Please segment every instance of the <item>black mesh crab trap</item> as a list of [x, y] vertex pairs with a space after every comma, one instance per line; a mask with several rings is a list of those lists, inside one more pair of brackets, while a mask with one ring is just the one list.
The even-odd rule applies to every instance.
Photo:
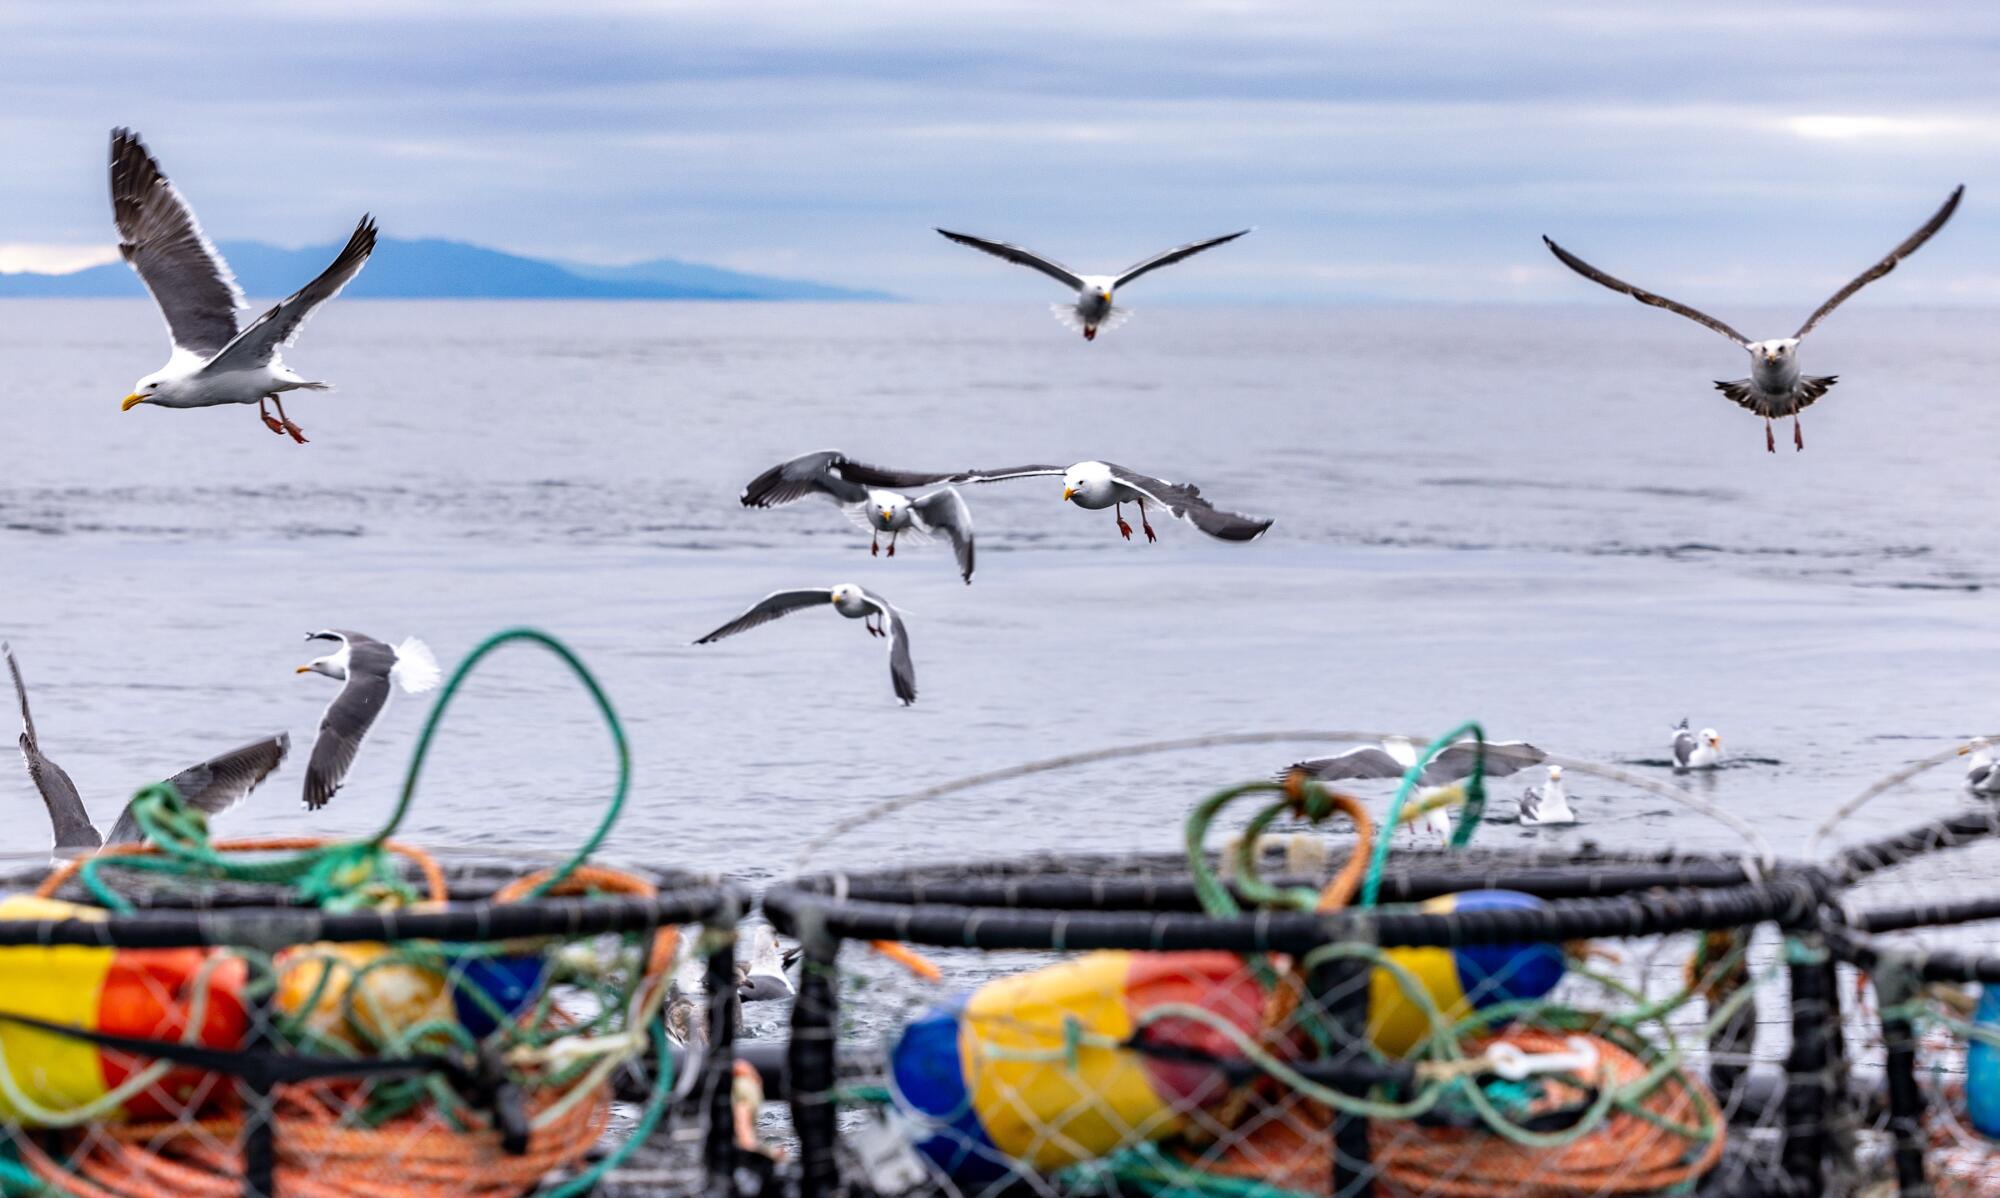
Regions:
[[[1352, 797], [1297, 777], [1224, 790], [1194, 809], [1184, 856], [1147, 858], [1050, 857], [1009, 863], [802, 877], [766, 892], [764, 910], [805, 952], [787, 1064], [802, 1191], [817, 1196], [854, 1184], [885, 1193], [1138, 1193], [1410, 1195], [1819, 1194], [1844, 1149], [1835, 1120], [1840, 1041], [1830, 963], [1816, 931], [1827, 889], [1822, 873], [1753, 859], [1594, 850], [1479, 850], [1463, 843], [1483, 800], [1477, 772], [1422, 801], [1467, 803], [1451, 849], [1394, 852]], [[1268, 831], [1293, 819], [1346, 831], [1273, 842]], [[1208, 843], [1224, 813], [1251, 810], [1239, 836], [1219, 850]], [[1386, 822], [1403, 822], [1407, 785]]]
[[[734, 938], [745, 895], [712, 876], [609, 865], [593, 857], [627, 789], [626, 756], [609, 707], [575, 658], [537, 633], [493, 639], [462, 665], [434, 709], [390, 825], [364, 841], [211, 841], [202, 815], [165, 784], [140, 793], [131, 810], [148, 841], [7, 878], [0, 902], [0, 1193], [98, 1198], [185, 1195], [373, 1198], [700, 1192], [733, 1167]], [[456, 859], [393, 839], [439, 716], [469, 667], [494, 645], [525, 637], [553, 648], [579, 672], [611, 721], [620, 764], [618, 789], [600, 826], [580, 850], [550, 865]]]
[[1925, 771], [1985, 745], [1978, 742], [1919, 761], [1846, 804], [1819, 831], [1815, 844], [1829, 844], [1830, 870], [1845, 887], [1843, 924], [1830, 929], [1830, 939], [1850, 969], [1843, 982], [1873, 1014], [1853, 1037], [1855, 1055], [1870, 1076], [1882, 1077], [1866, 1131], [1876, 1138], [1874, 1172], [1894, 1176], [1896, 1189], [1907, 1198], [1933, 1194], [1965, 1198], [2000, 1197], [2000, 884], [2000, 818], [1980, 769], [1989, 763], [1976, 756], [1965, 780], [1971, 799], [1944, 816], [1896, 832], [1842, 842], [1854, 816], [1871, 800]]

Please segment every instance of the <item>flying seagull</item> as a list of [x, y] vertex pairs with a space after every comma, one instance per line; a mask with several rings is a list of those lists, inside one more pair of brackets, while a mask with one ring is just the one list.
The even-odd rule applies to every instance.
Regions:
[[1904, 258], [1913, 253], [1944, 226], [1960, 202], [1964, 188], [1961, 184], [1921, 228], [1826, 300], [1791, 337], [1752, 342], [1730, 326], [1698, 310], [1637, 287], [1598, 270], [1544, 236], [1543, 241], [1559, 260], [1586, 278], [1649, 305], [1677, 313], [1727, 337], [1751, 355], [1751, 377], [1714, 383], [1734, 403], [1766, 418], [1767, 451], [1776, 452], [1771, 420], [1789, 415], [1793, 419], [1795, 448], [1804, 449], [1798, 414], [1837, 383], [1837, 376], [1801, 376], [1796, 352], [1802, 339], [1826, 316], [1865, 285], [1889, 273]]
[[1519, 822], [1524, 825], [1539, 826], [1569, 825], [1576, 823], [1576, 818], [1568, 803], [1561, 765], [1548, 765], [1548, 780], [1542, 787], [1528, 787], [1519, 798]]
[[1722, 758], [1721, 738], [1714, 728], [1703, 728], [1698, 735], [1689, 731], [1689, 722], [1684, 717], [1675, 728], [1671, 748], [1674, 769], [1678, 772], [1699, 769], [1714, 769], [1720, 766]]
[[916, 687], [907, 631], [900, 613], [882, 598], [853, 583], [833, 587], [772, 592], [736, 618], [695, 641], [696, 645], [708, 644], [761, 625], [810, 606], [829, 603], [844, 617], [864, 620], [864, 626], [871, 635], [887, 637], [892, 685], [897, 698], [906, 706], [915, 703]]
[[939, 228], [935, 231], [951, 240], [1048, 275], [1077, 292], [1072, 303], [1052, 305], [1057, 317], [1070, 327], [1080, 330], [1085, 340], [1093, 340], [1100, 328], [1114, 328], [1128, 316], [1130, 309], [1114, 308], [1114, 291], [1149, 272], [1245, 235], [1250, 229], [1183, 245], [1143, 260], [1114, 275], [1084, 275], [1021, 247]]
[[1090, 511], [1114, 507], [1119, 533], [1129, 540], [1133, 531], [1122, 515], [1123, 503], [1136, 503], [1147, 542], [1157, 541], [1157, 535], [1146, 516], [1148, 502], [1215, 538], [1235, 542], [1255, 541], [1274, 522], [1217, 509], [1204, 498], [1196, 485], [1173, 483], [1103, 461], [1084, 461], [1069, 466], [1031, 465], [995, 470], [973, 470], [950, 474], [897, 473], [908, 485], [986, 483], [1033, 477], [1061, 477], [1063, 485], [1062, 498]]
[[[257, 403], [265, 426], [302, 444], [308, 439], [284, 411], [280, 394], [292, 390], [328, 390], [327, 383], [305, 380], [282, 363], [281, 350], [292, 343], [313, 310], [336, 295], [359, 272], [376, 245], [376, 225], [365, 214], [333, 263], [314, 280], [239, 330], [236, 312], [247, 305], [232, 273], [201, 228], [193, 212], [133, 131], [121, 128], [112, 131], [110, 162], [111, 194], [121, 253], [153, 295], [169, 326], [172, 353], [165, 367], [140, 379], [121, 405], [125, 411], [143, 403], [170, 409]], [[277, 417], [270, 416], [266, 402], [277, 404]]]
[[[1419, 757], [1415, 745], [1402, 737], [1386, 739], [1381, 745], [1364, 745], [1330, 756], [1296, 762], [1282, 773], [1301, 771], [1318, 781], [1401, 778]], [[1418, 781], [1425, 786], [1444, 786], [1471, 776], [1479, 749], [1476, 741], [1462, 740], [1445, 747], [1425, 767]], [[1545, 761], [1545, 752], [1525, 741], [1487, 742], [1484, 747], [1484, 776], [1490, 778], [1506, 776]]]
[[828, 450], [800, 455], [763, 472], [748, 484], [739, 498], [745, 507], [769, 508], [784, 505], [817, 493], [830, 499], [871, 532], [871, 556], [881, 552], [880, 534], [889, 534], [888, 555], [894, 557], [898, 538], [906, 533], [920, 537], [941, 532], [950, 539], [963, 580], [969, 585], [974, 568], [975, 546], [970, 510], [956, 490], [949, 487], [912, 498], [897, 488], [923, 485], [909, 480], [920, 476], [886, 470], [851, 461], [838, 451]]
[[[45, 803], [53, 827], [56, 853], [72, 855], [110, 845], [137, 843], [143, 838], [133, 807], [128, 803], [107, 838], [100, 837], [72, 780], [61, 767], [42, 753], [32, 718], [21, 672], [10, 646], [0, 642], [0, 651], [6, 658], [21, 711], [23, 730], [18, 743], [31, 780]], [[166, 779], [186, 804], [212, 819], [235, 807], [283, 762], [289, 747], [289, 736], [281, 733], [246, 745], [186, 769]]]
[[394, 646], [352, 631], [324, 630], [308, 634], [305, 639], [339, 642], [338, 650], [296, 668], [295, 673], [316, 673], [344, 681], [344, 686], [323, 713], [307, 768], [303, 796], [307, 808], [315, 810], [325, 805], [339, 790], [370, 727], [380, 715], [395, 687], [413, 695], [436, 688], [442, 676], [435, 656], [423, 641], [411, 636]]

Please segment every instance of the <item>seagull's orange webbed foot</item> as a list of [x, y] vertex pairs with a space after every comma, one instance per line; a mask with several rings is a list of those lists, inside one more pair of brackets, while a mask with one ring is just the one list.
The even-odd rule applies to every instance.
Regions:
[[1083, 336], [1086, 341], [1093, 341], [1097, 331], [1095, 326], [1086, 326], [1083, 330]]
[[305, 444], [309, 441], [303, 434], [302, 429], [295, 423], [287, 419], [282, 424], [280, 431], [290, 436], [297, 444]]
[[1775, 453], [1775, 440], [1771, 422], [1767, 419], [1766, 426], [1767, 448], [1767, 452]]
[[1794, 437], [1795, 451], [1802, 451], [1804, 447], [1803, 443], [1802, 430], [1799, 420], [1795, 416], [1794, 423]]
[[259, 399], [260, 418], [267, 428], [275, 434], [282, 435], [286, 432], [282, 422], [270, 415], [268, 408], [268, 399]]
[[1117, 526], [1123, 538], [1129, 540], [1133, 532], [1132, 528], [1120, 513], [1116, 517]]

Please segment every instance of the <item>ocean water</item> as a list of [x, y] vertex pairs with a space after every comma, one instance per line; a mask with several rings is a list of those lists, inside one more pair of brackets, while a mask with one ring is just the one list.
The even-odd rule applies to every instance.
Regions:
[[[158, 316], [142, 302], [0, 302], [0, 632], [22, 656], [45, 750], [70, 771], [105, 826], [134, 787], [259, 734], [290, 730], [293, 759], [225, 825], [230, 834], [367, 832], [387, 817], [428, 700], [393, 703], [334, 803], [308, 814], [299, 799], [307, 747], [334, 682], [292, 670], [315, 654], [301, 635], [328, 626], [428, 639], [448, 666], [494, 629], [528, 623], [562, 636], [598, 673], [632, 736], [635, 788], [611, 845], [619, 856], [766, 876], [790, 870], [815, 833], [881, 800], [955, 777], [1059, 753], [1221, 731], [1373, 727], [1432, 734], [1474, 717], [1492, 734], [1607, 763], [1659, 760], [1676, 719], [1718, 727], [1737, 766], [1689, 784], [1791, 855], [1834, 807], [1881, 773], [2000, 723], [1984, 679], [2000, 645], [1991, 447], [2000, 442], [1993, 312], [1850, 307], [1813, 336], [1804, 364], [1843, 382], [1806, 416], [1806, 452], [1765, 454], [1761, 427], [1709, 385], [1744, 372], [1743, 355], [1696, 326], [1625, 303], [1555, 308], [1145, 307], [1127, 327], [1086, 345], [1034, 306], [338, 302], [318, 316], [290, 359], [339, 390], [288, 404], [312, 444], [272, 437], [249, 409], [118, 412], [118, 398], [164, 358]], [[585, 697], [553, 659], [518, 647], [488, 660], [450, 713], [404, 832], [425, 842], [543, 854], [579, 843], [602, 813], [613, 780], [608, 741]], [[1163, 522], [1159, 544], [1121, 541], [1109, 515], [1066, 506], [1049, 478], [969, 488], [981, 558], [973, 585], [961, 586], [942, 543], [880, 557], [830, 503], [751, 512], [735, 501], [744, 481], [785, 456], [827, 446], [882, 465], [945, 469], [1103, 458], [1200, 486], [1219, 505], [1277, 519], [1261, 542], [1234, 547]], [[861, 826], [806, 863], [868, 865], [1068, 849], [1169, 849], [1201, 796], [1331, 746], [1303, 743], [1153, 757], [977, 790]], [[829, 612], [808, 611], [715, 646], [689, 643], [770, 590], [843, 581], [876, 589], [908, 612], [921, 696], [910, 710], [893, 702], [881, 643]], [[1617, 846], [1742, 847], [1737, 832], [1657, 797], [1581, 778], [1571, 790], [1583, 824], [1567, 833], [1494, 825], [1481, 839], [1559, 836]], [[1849, 824], [1849, 839], [1950, 810], [1960, 799], [1950, 767], [1882, 797]], [[0, 769], [0, 849], [41, 851], [48, 830], [23, 770]], [[1797, 313], [1730, 313], [1752, 330], [1787, 327]]]

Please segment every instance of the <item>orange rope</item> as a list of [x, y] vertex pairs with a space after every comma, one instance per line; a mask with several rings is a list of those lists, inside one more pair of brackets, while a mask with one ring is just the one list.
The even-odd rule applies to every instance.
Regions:
[[[1388, 1198], [1576, 1198], [1598, 1195], [1664, 1192], [1702, 1177], [1719, 1161], [1725, 1145], [1724, 1122], [1713, 1098], [1703, 1088], [1670, 1076], [1641, 1103], [1651, 1115], [1681, 1126], [1708, 1126], [1714, 1133], [1694, 1160], [1688, 1155], [1698, 1144], [1615, 1107], [1600, 1126], [1568, 1144], [1547, 1148], [1522, 1146], [1482, 1130], [1377, 1121], [1372, 1124], [1372, 1151], [1381, 1194]], [[1297, 1193], [1330, 1193], [1329, 1111], [1301, 1097], [1288, 1094], [1274, 1109], [1257, 1111], [1258, 1125], [1247, 1134], [1229, 1139], [1220, 1154], [1180, 1150], [1184, 1162], [1205, 1172], [1259, 1180]], [[1629, 1085], [1645, 1075], [1648, 1066], [1636, 1056], [1608, 1040], [1590, 1037], [1609, 1085]], [[1529, 1053], [1566, 1051], [1569, 1035], [1520, 1028], [1481, 1043], [1474, 1052], [1505, 1041]], [[1550, 1080], [1543, 1106], [1552, 1108], [1586, 1101], [1588, 1096], [1574, 1085]]]
[[[274, 837], [218, 842], [211, 847], [218, 852], [259, 852], [312, 850], [339, 842], [331, 838], [295, 837]], [[384, 842], [384, 847], [417, 863], [433, 902], [448, 901], [448, 889], [444, 872], [436, 860], [427, 853], [413, 846], [392, 840]], [[35, 896], [45, 898], [52, 897], [77, 871], [88, 858], [77, 858], [66, 861], [55, 869], [37, 888]], [[156, 855], [159, 849], [148, 843], [111, 846], [99, 850], [94, 856], [105, 857]]]

